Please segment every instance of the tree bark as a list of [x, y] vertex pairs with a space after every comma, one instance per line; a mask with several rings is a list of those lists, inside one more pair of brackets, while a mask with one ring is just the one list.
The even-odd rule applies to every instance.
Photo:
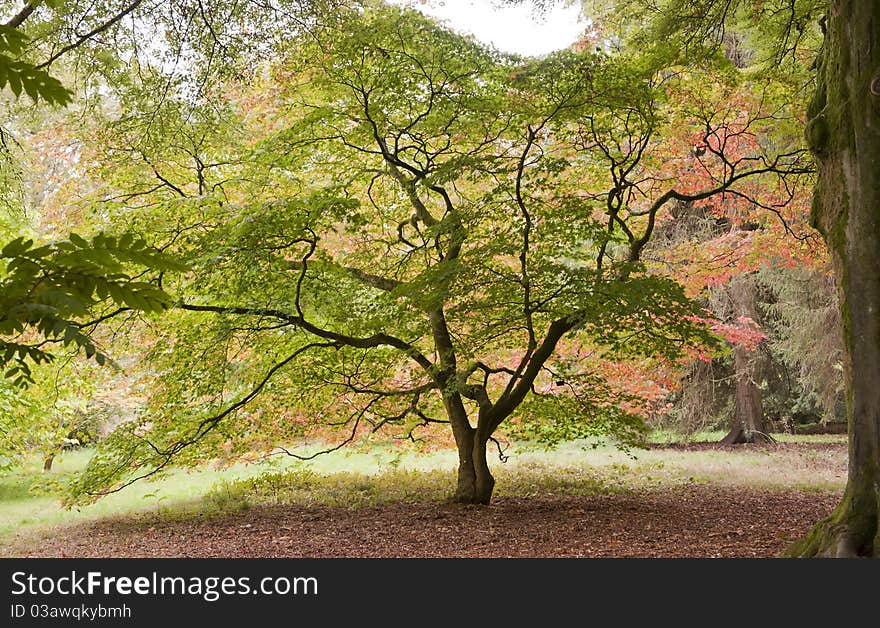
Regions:
[[478, 432], [475, 432], [473, 455], [475, 473], [474, 492], [474, 499], [473, 503], [483, 505], [489, 505], [494, 489], [495, 481], [488, 466], [487, 455], [487, 439], [480, 437]]
[[487, 455], [487, 441], [477, 437], [476, 429], [470, 428], [462, 433], [456, 433], [456, 439], [459, 461], [456, 490], [453, 496], [453, 501], [459, 503], [486, 505], [490, 504], [494, 488], [495, 481], [488, 466]]
[[453, 501], [459, 503], [476, 503], [476, 472], [473, 455], [474, 443], [474, 431], [471, 427], [463, 436], [456, 434], [456, 441], [459, 459], [456, 490], [453, 496]]
[[457, 448], [459, 462], [458, 466], [456, 490], [453, 496], [453, 501], [461, 503], [473, 503], [475, 496], [475, 487], [476, 473], [473, 458], [474, 430], [468, 421], [466, 411], [460, 397], [450, 394], [444, 394], [443, 401], [452, 429]]
[[474, 444], [473, 455], [476, 475], [475, 482], [475, 489], [476, 503], [489, 505], [494, 487], [495, 481], [489, 469], [487, 455], [487, 443], [494, 429], [492, 424], [495, 417], [483, 407], [479, 413], [477, 428], [474, 435]]
[[438, 377], [438, 382], [442, 391], [443, 402], [456, 442], [459, 459], [456, 489], [452, 500], [460, 503], [489, 505], [495, 482], [487, 465], [486, 447], [491, 431], [485, 433], [486, 422], [482, 421], [478, 430], [471, 425], [460, 391], [455, 390], [457, 363], [454, 346], [441, 308], [430, 312], [430, 318], [435, 345], [441, 361], [442, 370]]
[[489, 469], [487, 459], [487, 445], [488, 437], [482, 437], [471, 425], [467, 417], [466, 408], [457, 394], [449, 394], [443, 400], [452, 428], [457, 447], [459, 460], [456, 489], [452, 500], [458, 503], [488, 505], [492, 497], [495, 481]]
[[810, 218], [828, 243], [838, 281], [845, 349], [849, 452], [848, 483], [842, 500], [831, 516], [817, 524], [811, 532], [788, 551], [795, 556], [880, 556], [880, 344], [880, 4], [875, 0], [831, 0], [825, 41], [820, 58], [817, 91], [808, 109], [807, 138], [819, 164], [819, 178]]
[[[740, 444], [760, 442], [772, 442], [764, 420], [761, 390], [757, 383], [759, 372], [755, 351], [738, 344], [734, 349], [734, 369], [736, 381], [734, 416], [731, 430], [722, 440], [722, 444]], [[758, 320], [756, 287], [754, 275], [749, 273], [735, 278], [731, 283], [729, 292], [733, 304], [734, 316], [739, 317], [747, 317], [754, 321]]]

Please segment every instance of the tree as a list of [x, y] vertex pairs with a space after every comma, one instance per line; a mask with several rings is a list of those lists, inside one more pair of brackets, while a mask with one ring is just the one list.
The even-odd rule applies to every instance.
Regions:
[[790, 379], [797, 382], [796, 387], [787, 387], [791, 394], [787, 413], [791, 418], [793, 427], [799, 422], [846, 422], [846, 408], [843, 375], [841, 327], [836, 285], [829, 260], [819, 258], [810, 263], [761, 269], [757, 279], [768, 293], [770, 302], [762, 306], [770, 328], [769, 349], [779, 372], [792, 374]]
[[[721, 441], [725, 444], [738, 444], [772, 440], [765, 425], [763, 407], [757, 372], [755, 351], [742, 344], [734, 346], [735, 402], [732, 429]], [[739, 319], [758, 320], [757, 303], [757, 288], [754, 276], [749, 274], [737, 276], [730, 286], [730, 294], [735, 316]]]
[[[729, 430], [735, 417], [737, 385], [735, 358], [740, 353], [746, 360], [750, 380], [757, 384], [769, 430], [836, 429], [845, 418], [841, 353], [836, 293], [828, 259], [799, 256], [787, 262], [766, 254], [776, 246], [773, 238], [763, 239], [756, 247], [761, 253], [757, 260], [763, 262], [760, 267], [736, 276], [733, 282], [743, 279], [754, 284], [760, 318], [746, 324], [738, 323], [732, 308], [729, 287], [723, 285], [712, 287], [709, 303], [716, 319], [729, 320], [723, 327], [716, 323], [715, 328], [727, 338], [732, 350], [730, 355], [692, 360], [675, 395], [675, 401], [667, 416], [659, 417], [665, 427], [690, 433], [723, 425]], [[737, 246], [741, 249], [747, 245], [741, 241]], [[814, 425], [830, 423], [827, 428]], [[773, 228], [772, 220], [764, 229]]]
[[880, 555], [880, 367], [880, 280], [876, 271], [880, 262], [880, 234], [876, 214], [880, 201], [880, 134], [876, 118], [880, 99], [880, 5], [870, 0], [832, 0], [828, 5], [823, 45], [817, 63], [818, 80], [816, 91], [808, 108], [807, 139], [819, 165], [820, 176], [811, 213], [812, 221], [828, 243], [839, 285], [844, 340], [849, 430], [849, 470], [846, 490], [841, 502], [829, 518], [821, 522], [792, 552], [801, 555]]
[[[808, 207], [809, 175], [754, 182], [747, 187], [748, 194], [724, 193], [695, 202], [680, 202], [672, 206], [672, 211], [658, 220], [658, 225], [646, 249], [646, 257], [661, 265], [695, 297], [705, 303], [707, 323], [730, 344], [732, 356], [711, 358], [704, 353], [694, 358], [698, 363], [710, 358], [725, 368], [731, 363], [728, 378], [734, 385], [718, 387], [706, 380], [714, 370], [695, 363], [682, 381], [692, 389], [682, 392], [672, 414], [688, 418], [685, 422], [703, 424], [718, 412], [710, 405], [730, 389], [727, 423], [732, 426], [724, 443], [739, 443], [770, 439], [764, 424], [761, 391], [766, 351], [758, 307], [756, 272], [762, 268], [808, 263], [816, 254], [816, 237], [810, 238], [804, 207]], [[729, 161], [759, 152], [762, 145], [786, 146], [791, 140], [784, 121], [796, 116], [786, 94], [772, 77], [719, 80], [719, 70], [708, 72], [697, 64], [685, 71], [693, 77], [676, 85], [679, 106], [694, 109], [693, 118], [718, 126], [718, 133], [709, 135], [684, 126], [680, 139], [670, 147], [690, 155], [694, 166], [683, 170], [673, 154], [666, 158], [684, 184], [697, 189], [707, 186], [715, 174], [702, 162], [705, 155], [712, 159], [712, 145], [724, 146]], [[740, 67], [726, 54], [727, 62], [715, 62], [735, 76], [741, 76]]]
[[[459, 453], [457, 501], [488, 504], [493, 489], [486, 448], [504, 422], [537, 416], [573, 436], [609, 428], [625, 438], [640, 426], [596, 374], [559, 354], [562, 343], [578, 344], [605, 358], [640, 354], [673, 356], [691, 340], [710, 342], [691, 302], [670, 278], [647, 271], [639, 259], [667, 203], [703, 200], [724, 192], [749, 197], [747, 182], [803, 172], [798, 154], [731, 153], [723, 114], [698, 122], [708, 150], [703, 165], [711, 174], [704, 187], [679, 188], [680, 178], [654, 171], [657, 147], [683, 123], [684, 112], [668, 106], [676, 78], [658, 76], [653, 59], [568, 51], [535, 61], [489, 51], [412, 12], [369, 6], [333, 13], [289, 50], [264, 85], [228, 87], [194, 109], [183, 98], [164, 107], [149, 139], [138, 139], [137, 116], [123, 116], [103, 138], [115, 155], [99, 175], [130, 193], [103, 209], [129, 219], [131, 197], [156, 210], [148, 217], [197, 272], [175, 284], [180, 318], [160, 345], [180, 347], [160, 363], [167, 374], [149, 419], [114, 432], [76, 489], [80, 497], [96, 496], [181, 462], [196, 463], [224, 449], [279, 445], [309, 416], [349, 428], [341, 446], [363, 430], [401, 425], [409, 437], [420, 424], [448, 423]], [[291, 420], [267, 419], [282, 403], [292, 411]]]

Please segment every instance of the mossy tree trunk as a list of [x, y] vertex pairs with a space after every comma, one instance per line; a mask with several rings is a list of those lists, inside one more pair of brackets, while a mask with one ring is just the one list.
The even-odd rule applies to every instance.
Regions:
[[808, 110], [807, 138], [819, 164], [820, 173], [811, 218], [827, 242], [838, 279], [845, 346], [845, 370], [849, 426], [849, 460], [848, 483], [842, 500], [833, 513], [790, 549], [791, 556], [880, 556], [880, 345], [880, 3], [876, 0], [832, 0], [827, 18], [827, 32], [820, 60], [818, 88]]
[[[738, 344], [734, 349], [734, 369], [736, 382], [734, 414], [731, 431], [720, 441], [725, 444], [740, 444], [772, 441], [764, 421], [761, 389], [758, 384], [759, 374], [757, 351]], [[754, 321], [758, 321], [757, 302], [757, 287], [753, 273], [746, 273], [734, 279], [731, 283], [729, 293], [733, 306], [734, 316], [739, 317], [746, 317]]]

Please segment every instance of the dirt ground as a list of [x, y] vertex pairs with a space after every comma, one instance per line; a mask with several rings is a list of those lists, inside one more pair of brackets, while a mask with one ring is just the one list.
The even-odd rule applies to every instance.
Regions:
[[840, 496], [821, 492], [792, 490], [776, 491], [694, 484], [682, 487], [651, 490], [622, 495], [500, 498], [489, 508], [441, 504], [393, 504], [357, 510], [289, 506], [255, 508], [237, 513], [172, 520], [146, 516], [95, 522], [15, 540], [15, 550], [3, 550], [5, 555], [55, 557], [587, 557], [776, 557], [790, 541], [807, 531], [814, 522], [830, 513]]

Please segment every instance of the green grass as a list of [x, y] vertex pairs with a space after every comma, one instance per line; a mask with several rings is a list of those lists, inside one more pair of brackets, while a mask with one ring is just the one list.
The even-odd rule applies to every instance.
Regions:
[[[106, 517], [144, 512], [163, 513], [168, 515], [183, 514], [203, 507], [203, 499], [215, 485], [283, 471], [302, 466], [296, 460], [285, 457], [272, 457], [263, 462], [218, 469], [208, 467], [193, 471], [177, 470], [155, 481], [141, 481], [118, 493], [111, 494], [90, 505], [66, 510], [60, 506], [60, 495], [66, 482], [87, 463], [92, 451], [85, 449], [65, 453], [56, 459], [51, 472], [43, 473], [41, 460], [35, 457], [17, 470], [0, 474], [0, 540], [35, 527], [61, 526]], [[343, 470], [353, 473], [372, 476], [397, 461], [395, 457], [380, 451], [342, 451], [316, 459], [306, 467], [321, 475]], [[414, 470], [432, 470], [453, 468], [454, 455], [446, 452], [429, 455], [408, 454], [399, 458]]]
[[[717, 430], [695, 432], [684, 437], [680, 433], [666, 430], [658, 430], [649, 434], [648, 442], [656, 444], [666, 444], [686, 442], [690, 443], [709, 442], [719, 443], [728, 432]], [[772, 438], [781, 443], [823, 443], [846, 442], [846, 435], [838, 434], [802, 434], [774, 433]]]
[[[360, 508], [395, 502], [416, 503], [441, 502], [448, 498], [455, 481], [454, 469], [417, 470], [393, 468], [374, 475], [361, 473], [341, 472], [324, 475], [305, 469], [266, 474], [262, 476], [219, 483], [204, 497], [203, 504], [205, 510], [222, 512], [246, 509], [256, 505], [296, 504], [307, 506], [326, 506], [338, 508]], [[584, 495], [609, 493], [623, 491], [623, 483], [613, 481], [613, 474], [603, 474], [580, 467], [554, 467], [524, 463], [497, 470], [496, 475], [497, 485], [495, 496], [531, 497], [557, 495]]]
[[[15, 471], [0, 474], [0, 542], [12, 542], [14, 535], [52, 526], [62, 527], [89, 520], [148, 512], [174, 517], [200, 512], [237, 510], [260, 504], [290, 504], [362, 507], [392, 501], [438, 501], [447, 498], [453, 485], [455, 458], [453, 450], [427, 454], [366, 447], [335, 452], [304, 464], [289, 457], [272, 457], [262, 462], [219, 469], [207, 467], [194, 471], [176, 471], [156, 481], [144, 481], [102, 499], [92, 505], [66, 510], [61, 508], [58, 498], [66, 482], [88, 462], [90, 450], [71, 451], [57, 458], [51, 472], [44, 473], [37, 458]], [[767, 447], [746, 447], [735, 451], [712, 449], [646, 449], [625, 453], [608, 446], [593, 447], [590, 442], [565, 443], [552, 451], [535, 447], [511, 447], [509, 463], [492, 462], [497, 496], [534, 496], [556, 494], [593, 494], [700, 483], [839, 492], [845, 484], [845, 455], [841, 448], [792, 449]], [[845, 436], [796, 436], [796, 442], [844, 442]]]

